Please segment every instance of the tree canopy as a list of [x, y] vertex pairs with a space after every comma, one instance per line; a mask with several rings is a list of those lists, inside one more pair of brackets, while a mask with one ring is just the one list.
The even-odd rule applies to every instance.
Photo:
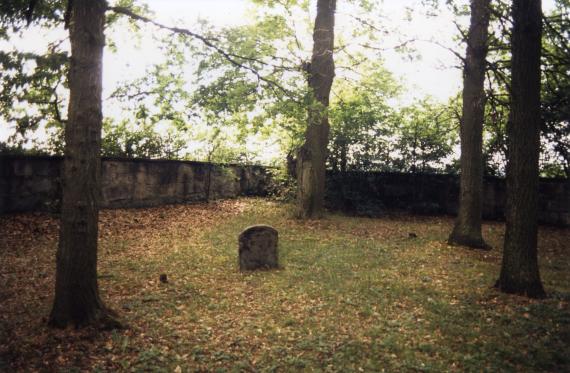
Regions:
[[[206, 21], [188, 28], [154, 22], [155, 15], [141, 2], [122, 0], [108, 4], [119, 11], [107, 13], [108, 54], [118, 50], [120, 35], [128, 29], [134, 39], [144, 39], [150, 31], [163, 56], [141, 76], [120, 81], [105, 100], [105, 107], [113, 107], [112, 112], [106, 112], [102, 150], [104, 155], [114, 156], [191, 159], [280, 163], [301, 144], [310, 103], [306, 81], [306, 65], [310, 59], [310, 39], [313, 7], [308, 1], [251, 1], [253, 14], [250, 21], [235, 26], [215, 27]], [[406, 40], [402, 29], [415, 27], [412, 21], [394, 30], [382, 23], [382, 3], [375, 1], [348, 1], [342, 3], [339, 17], [350, 24], [336, 35], [336, 78], [332, 89], [330, 106], [331, 134], [327, 164], [332, 169], [443, 172], [457, 172], [459, 99], [450, 98], [448, 102], [426, 98], [406, 100], [410, 93], [407, 83], [398, 80], [384, 62], [385, 48], [396, 48], [405, 56], [416, 58], [413, 47], [423, 40]], [[0, 52], [0, 119], [9, 137], [0, 143], [1, 152], [26, 152], [61, 154], [68, 99], [69, 44], [65, 33], [66, 1], [38, 1], [30, 18], [30, 1], [3, 2], [1, 10], [0, 36], [7, 47]], [[544, 74], [542, 105], [543, 113], [541, 171], [542, 176], [567, 176], [569, 166], [568, 99], [568, 35], [569, 3], [564, 0], [557, 0], [555, 8], [544, 16], [542, 69]], [[492, 4], [488, 64], [485, 86], [488, 103], [485, 114], [483, 154], [486, 174], [503, 175], [505, 170], [506, 133], [509, 99], [509, 38], [512, 24], [508, 2], [495, 0]], [[453, 12], [458, 28], [456, 36], [460, 48], [452, 50], [462, 64], [465, 35], [466, 1], [425, 1], [419, 11], [436, 14], [446, 7]], [[27, 26], [49, 34], [51, 42], [43, 48], [20, 47], [13, 44], [26, 37]], [[383, 42], [387, 33], [401, 34], [402, 44], [387, 47]]]

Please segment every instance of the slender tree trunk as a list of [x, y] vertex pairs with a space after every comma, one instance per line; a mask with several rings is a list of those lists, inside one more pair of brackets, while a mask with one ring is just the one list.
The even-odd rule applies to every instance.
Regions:
[[102, 303], [99, 296], [97, 278], [97, 250], [101, 163], [100, 159], [102, 118], [101, 100], [102, 86], [102, 58], [104, 43], [104, 16], [107, 3], [103, 0], [74, 0], [71, 15], [70, 30], [71, 52], [69, 120], [65, 130], [65, 149], [63, 195], [56, 275], [55, 296], [49, 322], [51, 326], [63, 328], [69, 325], [80, 326], [91, 324], [106, 327], [115, 327], [119, 326]]
[[308, 127], [305, 134], [305, 141], [298, 154], [297, 166], [298, 188], [298, 215], [302, 218], [318, 218], [322, 216], [324, 207], [325, 180], [327, 149], [330, 128], [327, 110], [329, 103], [329, 98], [335, 72], [333, 56], [334, 36], [334, 17], [336, 5], [336, 0], [318, 0], [313, 38], [314, 44], [311, 62], [307, 68], [309, 89], [314, 99], [310, 106], [308, 116]]
[[471, 0], [471, 17], [467, 43], [467, 49], [464, 70], [463, 109], [460, 132], [461, 142], [461, 170], [459, 210], [455, 225], [448, 242], [453, 244], [486, 249], [490, 248], [484, 241], [482, 236], [481, 227], [483, 180], [482, 136], [485, 105], [484, 80], [486, 67], [486, 59], [488, 48], [488, 32], [490, 13], [490, 0]]
[[514, 293], [531, 297], [544, 297], [545, 293], [540, 279], [537, 256], [538, 210], [539, 140], [541, 119], [540, 108], [540, 91], [541, 87], [540, 72], [542, 17], [541, 0], [514, 0], [512, 8], [513, 20], [512, 45], [512, 62], [511, 107], [510, 118], [507, 129], [508, 137], [506, 229], [501, 273], [496, 285], [503, 292]]

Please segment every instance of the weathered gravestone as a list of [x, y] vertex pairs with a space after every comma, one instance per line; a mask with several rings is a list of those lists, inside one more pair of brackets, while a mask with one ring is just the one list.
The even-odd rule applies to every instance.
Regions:
[[278, 232], [273, 227], [265, 225], [257, 225], [246, 228], [239, 236], [239, 267], [241, 271], [245, 270], [268, 269], [278, 268]]

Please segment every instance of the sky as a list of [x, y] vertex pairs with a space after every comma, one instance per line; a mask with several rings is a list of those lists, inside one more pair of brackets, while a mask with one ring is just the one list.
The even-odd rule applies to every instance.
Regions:
[[[382, 0], [383, 21], [390, 23], [392, 27], [397, 27], [407, 38], [417, 40], [413, 45], [421, 56], [420, 60], [411, 61], [394, 51], [386, 51], [384, 56], [386, 67], [398, 77], [405, 80], [408, 91], [407, 98], [412, 99], [429, 95], [443, 102], [461, 90], [461, 71], [456, 68], [458, 62], [453, 54], [444, 48], [428, 41], [433, 40], [443, 45], [452, 47], [455, 43], [452, 39], [457, 33], [451, 13], [442, 6], [436, 18], [422, 15], [420, 0]], [[216, 26], [238, 25], [247, 22], [251, 3], [246, 0], [147, 0], [146, 2], [160, 20], [167, 23], [180, 18], [184, 24], [192, 24], [199, 18], [207, 19]], [[337, 28], [343, 26], [341, 21], [339, 25], [338, 19], [343, 17], [343, 0], [337, 0]], [[543, 8], [546, 12], [554, 7], [554, 0], [543, 0]], [[388, 46], [398, 45], [398, 39], [388, 37], [385, 43]], [[408, 8], [413, 11], [413, 20], [409, 22], [405, 21]], [[465, 18], [464, 23], [469, 21]]]
[[[457, 94], [461, 88], [461, 71], [455, 67], [458, 63], [454, 55], [444, 48], [426, 41], [435, 40], [441, 44], [452, 46], [452, 38], [456, 31], [451, 13], [443, 7], [438, 17], [426, 17], [416, 10], [412, 21], [406, 21], [408, 9], [424, 9], [418, 6], [421, 0], [385, 0], [382, 4], [382, 22], [395, 32], [384, 36], [378, 42], [378, 47], [387, 49], [382, 54], [386, 68], [405, 86], [406, 91], [395, 104], [404, 106], [416, 99], [431, 96], [439, 101], [444, 101]], [[154, 13], [154, 18], [161, 23], [169, 25], [177, 24], [190, 29], [201, 19], [205, 19], [216, 28], [245, 24], [253, 18], [253, 6], [249, 0], [148, 0], [144, 1]], [[157, 30], [149, 26], [148, 31], [138, 45], [128, 38], [115, 37], [118, 47], [119, 53], [106, 53], [104, 63], [104, 98], [112, 93], [117, 82], [131, 80], [144, 75], [147, 67], [162, 60], [162, 56], [157, 48], [158, 44], [152, 40], [152, 32]], [[337, 10], [336, 29], [337, 35], [349, 35], [354, 24], [349, 22], [349, 9], [344, 5], [347, 1], [339, 0]], [[412, 60], [390, 48], [406, 40], [417, 40], [412, 44], [421, 58]], [[105, 116], [120, 116], [118, 109], [106, 105]], [[316, 2], [313, 0], [310, 18], [314, 18]], [[307, 34], [307, 45], [311, 45], [311, 35]], [[299, 20], [297, 26], [303, 23]], [[298, 35], [304, 35], [301, 30]]]
[[[382, 55], [386, 68], [405, 85], [406, 91], [398, 104], [405, 105], [418, 98], [430, 96], [440, 101], [444, 101], [461, 91], [461, 71], [456, 68], [458, 61], [452, 53], [430, 41], [436, 41], [439, 45], [454, 46], [453, 36], [457, 34], [452, 15], [443, 6], [437, 17], [429, 17], [421, 13], [420, 0], [383, 0], [382, 5], [382, 16], [380, 21], [390, 28], [399, 31], [385, 35], [378, 41], [379, 45], [387, 49]], [[252, 4], [246, 0], [146, 0], [145, 2], [154, 13], [155, 19], [165, 24], [177, 24], [190, 29], [194, 28], [198, 19], [205, 19], [214, 26], [218, 28], [248, 23], [252, 16]], [[141, 77], [152, 63], [160, 62], [163, 57], [160, 53], [157, 43], [152, 41], [153, 29], [148, 27], [140, 40], [134, 39], [127, 33], [112, 36], [118, 47], [116, 53], [105, 52], [104, 61], [104, 98], [111, 94], [119, 82]], [[51, 41], [61, 38], [63, 31], [47, 34], [31, 30], [23, 35], [22, 40], [14, 41], [13, 45], [33, 51], [41, 51]], [[350, 10], [345, 6], [345, 1], [339, 0], [337, 10], [337, 34], [350, 33], [348, 18]], [[398, 44], [403, 40], [416, 40], [412, 45], [422, 58], [411, 60], [389, 48]], [[0, 122], [0, 141], [5, 140], [12, 130]], [[104, 114], [110, 116], [120, 116], [118, 109], [106, 105]], [[547, 11], [553, 7], [553, 0], [543, 0], [543, 8]], [[413, 16], [411, 21], [407, 20], [410, 9]], [[311, 17], [314, 17], [314, 0], [312, 0], [313, 6]], [[462, 19], [465, 24], [469, 19]]]
[[[398, 77], [404, 79], [409, 91], [408, 98], [422, 97], [426, 95], [430, 95], [440, 100], [445, 100], [456, 93], [461, 86], [461, 72], [450, 66], [457, 64], [453, 55], [442, 47], [426, 42], [419, 41], [413, 44], [421, 56], [421, 60], [409, 61], [403, 56], [394, 51], [387, 50], [384, 55], [386, 67]], [[195, 0], [191, 1], [179, 0], [148, 0], [147, 4], [164, 23], [172, 22], [177, 19], [182, 19], [184, 24], [193, 24], [198, 17], [207, 19], [216, 26], [236, 25], [246, 23], [251, 12], [251, 3], [246, 0]], [[419, 0], [385, 0], [382, 5], [386, 23], [390, 23], [392, 27], [398, 27], [402, 33], [408, 35], [402, 39], [412, 39], [435, 40], [448, 45], [452, 43], [451, 38], [456, 32], [450, 13], [443, 8], [438, 17], [425, 17], [420, 14], [415, 14], [412, 22], [404, 22], [407, 8], [418, 9]], [[338, 1], [337, 28], [346, 27], [341, 20], [345, 17], [342, 0]], [[384, 47], [396, 46], [401, 40], [388, 36]]]

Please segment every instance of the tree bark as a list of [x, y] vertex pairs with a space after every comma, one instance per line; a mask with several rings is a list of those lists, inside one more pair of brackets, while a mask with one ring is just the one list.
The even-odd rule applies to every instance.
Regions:
[[513, 293], [535, 298], [540, 298], [545, 296], [539, 273], [537, 253], [537, 239], [539, 155], [541, 114], [540, 108], [541, 73], [540, 68], [542, 23], [541, 0], [514, 0], [512, 8], [513, 16], [511, 106], [510, 118], [507, 128], [508, 142], [506, 227], [501, 273], [495, 287], [506, 293]]
[[70, 95], [68, 123], [65, 129], [65, 149], [63, 193], [59, 242], [56, 263], [56, 273], [55, 296], [49, 322], [51, 326], [62, 328], [72, 324], [77, 327], [92, 324], [108, 328], [121, 326], [113, 317], [113, 313], [104, 307], [99, 295], [97, 277], [97, 257], [98, 217], [100, 196], [102, 105], [101, 101], [102, 87], [102, 60], [104, 44], [104, 24], [106, 5], [105, 0], [75, 0], [72, 7], [70, 23], [71, 60], [69, 81]]
[[334, 38], [334, 28], [336, 0], [318, 0], [313, 39], [314, 43], [311, 62], [307, 67], [309, 91], [312, 98], [308, 114], [308, 125], [305, 135], [305, 141], [298, 153], [297, 167], [298, 187], [298, 215], [302, 218], [319, 218], [323, 215], [324, 204], [325, 180], [327, 149], [330, 129], [327, 110], [329, 103], [329, 98], [335, 72], [333, 56]]
[[448, 241], [451, 244], [467, 246], [474, 248], [488, 249], [489, 247], [483, 240], [481, 228], [482, 218], [483, 176], [482, 141], [485, 104], [484, 82], [486, 67], [486, 59], [488, 48], [488, 32], [490, 13], [490, 0], [471, 0], [471, 15], [463, 77], [464, 81], [462, 117], [460, 130], [461, 146], [461, 156], [460, 160], [461, 168], [459, 210], [455, 225]]

